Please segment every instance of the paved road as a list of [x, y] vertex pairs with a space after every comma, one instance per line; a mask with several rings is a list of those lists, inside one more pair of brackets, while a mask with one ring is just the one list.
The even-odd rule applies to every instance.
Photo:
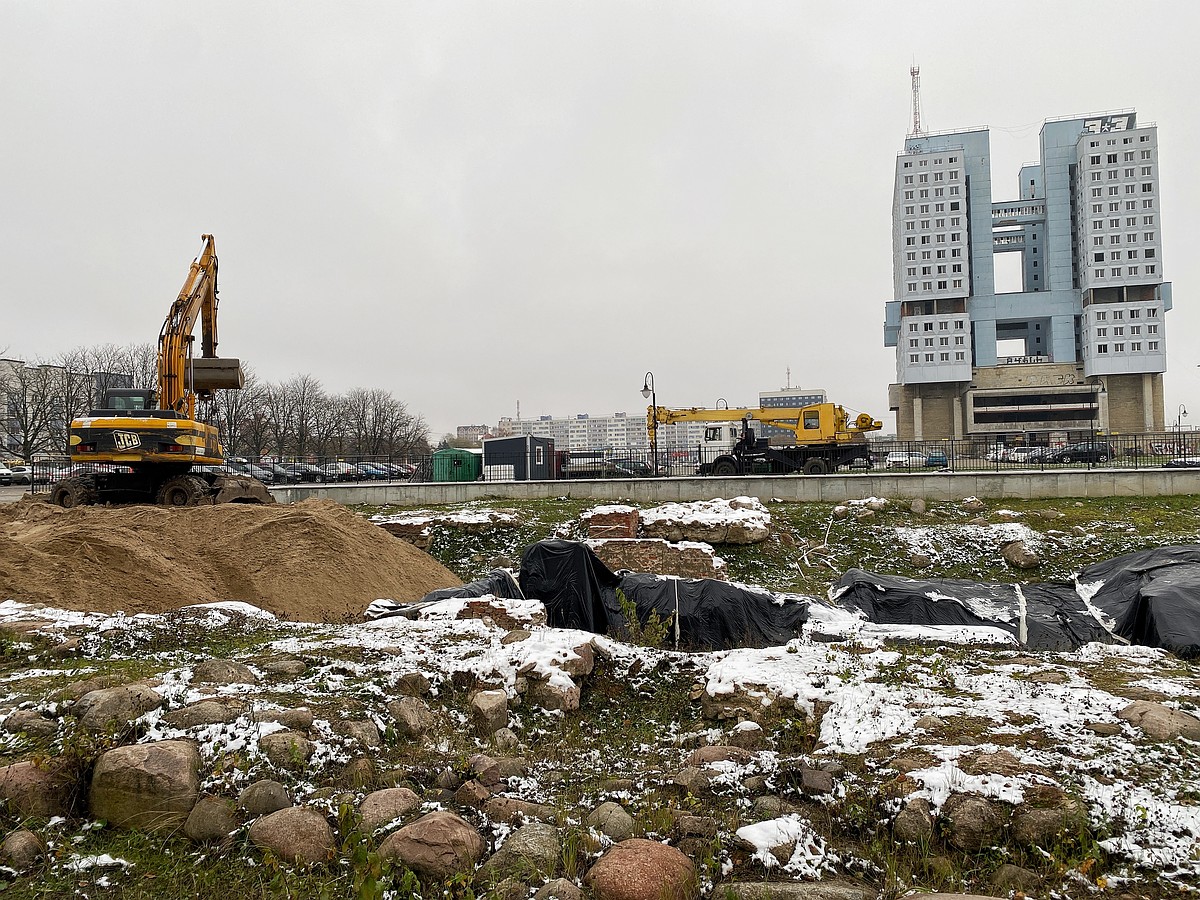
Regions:
[[25, 485], [13, 485], [11, 486], [0, 486], [0, 503], [7, 503], [16, 501], [27, 492], [29, 491], [29, 486]]

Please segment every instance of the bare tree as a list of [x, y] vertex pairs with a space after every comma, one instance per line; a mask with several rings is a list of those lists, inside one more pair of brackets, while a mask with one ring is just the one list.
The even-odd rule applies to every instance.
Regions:
[[[251, 452], [244, 447], [247, 423], [253, 418], [259, 398], [258, 381], [252, 370], [243, 365], [244, 383], [242, 389], [223, 389], [215, 392], [213, 402], [215, 417], [226, 452], [232, 455], [245, 455]], [[261, 452], [252, 454], [258, 456]]]
[[51, 449], [48, 417], [52, 402], [52, 370], [46, 366], [27, 366], [23, 364], [12, 366], [8, 372], [4, 392], [7, 396], [10, 435], [19, 443], [16, 450], [23, 459], [29, 461], [36, 455]]

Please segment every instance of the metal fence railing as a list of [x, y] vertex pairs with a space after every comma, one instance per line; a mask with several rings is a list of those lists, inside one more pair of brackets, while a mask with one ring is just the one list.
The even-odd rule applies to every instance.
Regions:
[[[657, 456], [646, 448], [556, 451], [536, 457], [525, 454], [483, 456], [478, 450], [441, 450], [425, 456], [400, 458], [379, 456], [229, 458], [223, 467], [196, 467], [222, 473], [252, 475], [272, 485], [310, 485], [418, 482], [604, 479], [659, 477], [694, 477], [708, 469], [722, 451], [697, 447], [660, 447]], [[1187, 467], [1200, 468], [1200, 431], [1174, 431], [1156, 434], [1083, 436], [1079, 439], [1050, 445], [1028, 444], [1005, 445], [985, 440], [935, 441], [872, 441], [856, 446], [856, 459], [845, 459], [827, 468], [844, 474], [932, 472], [995, 472], [1029, 470], [1070, 470]], [[35, 460], [30, 466], [33, 492], [45, 491], [62, 478], [121, 468], [117, 466], [61, 460]], [[742, 474], [783, 474], [779, 465], [761, 461], [745, 468]]]

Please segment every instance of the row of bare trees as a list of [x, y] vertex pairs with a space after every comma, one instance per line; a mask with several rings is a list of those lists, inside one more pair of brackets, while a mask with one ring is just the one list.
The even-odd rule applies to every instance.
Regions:
[[[218, 425], [228, 455], [258, 457], [269, 455], [303, 458], [358, 456], [386, 456], [403, 459], [428, 453], [428, 426], [387, 390], [358, 388], [343, 394], [328, 393], [313, 375], [298, 375], [279, 383], [263, 382], [248, 370], [244, 389], [217, 391], [209, 419]], [[98, 405], [106, 389], [119, 386], [145, 390], [156, 388], [157, 354], [154, 344], [108, 345], [76, 349], [45, 360], [28, 363], [0, 359], [0, 438], [8, 451], [27, 461], [41, 455], [67, 456], [69, 421]]]

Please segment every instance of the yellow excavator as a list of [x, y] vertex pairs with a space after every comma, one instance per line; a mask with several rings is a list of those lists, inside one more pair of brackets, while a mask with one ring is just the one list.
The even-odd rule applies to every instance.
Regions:
[[[213, 236], [205, 234], [201, 253], [193, 260], [187, 278], [160, 331], [157, 362], [157, 390], [111, 389], [105, 392], [101, 406], [71, 422], [69, 440], [73, 474], [51, 485], [50, 501], [65, 508], [98, 503], [157, 503], [173, 507], [228, 502], [275, 502], [264, 484], [257, 479], [194, 467], [219, 467], [225, 462], [217, 428], [197, 417], [197, 401], [210, 401], [216, 389], [241, 389], [245, 380], [238, 358], [217, 358], [217, 258]], [[198, 318], [202, 323], [201, 354], [193, 354], [193, 331]]]
[[[704, 442], [699, 449], [699, 474], [719, 476], [750, 474], [826, 474], [846, 465], [871, 466], [871, 457], [865, 434], [883, 428], [883, 423], [864, 412], [853, 418], [841, 405], [822, 403], [803, 407], [785, 408], [682, 408], [648, 407], [646, 428], [654, 446], [658, 427], [677, 422], [705, 422]], [[755, 421], [794, 432], [794, 444], [786, 446], [771, 446], [767, 438], [756, 435], [750, 423]]]

